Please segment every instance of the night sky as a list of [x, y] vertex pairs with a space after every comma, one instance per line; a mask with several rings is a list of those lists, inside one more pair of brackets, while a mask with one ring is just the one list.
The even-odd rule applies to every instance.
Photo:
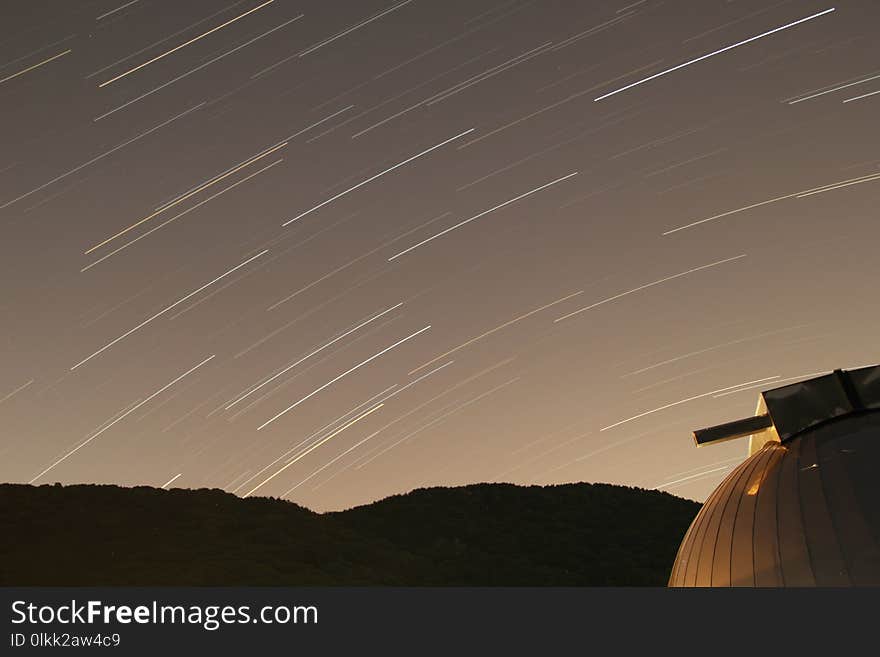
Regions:
[[690, 431], [754, 414], [758, 391], [830, 370], [876, 363], [880, 165], [880, 2], [791, 0], [492, 1], [472, 0], [69, 1], [3, 0], [0, 17], [0, 481], [91, 482], [225, 490], [287, 498], [317, 510], [340, 509], [418, 487], [492, 481], [539, 485], [586, 480], [658, 488], [701, 501], [747, 453], [744, 440], [696, 450]]

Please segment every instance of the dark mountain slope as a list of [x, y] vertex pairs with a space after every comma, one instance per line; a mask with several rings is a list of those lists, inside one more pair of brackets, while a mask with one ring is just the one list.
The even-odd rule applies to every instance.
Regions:
[[418, 575], [425, 583], [466, 585], [477, 582], [489, 585], [624, 585], [665, 584], [681, 538], [701, 505], [665, 493], [605, 484], [575, 484], [521, 487], [510, 484], [481, 484], [462, 487], [422, 489], [331, 515], [362, 535], [385, 539], [411, 553], [430, 558], [432, 570]]
[[0, 484], [0, 585], [664, 585], [678, 544], [700, 504], [658, 492], [608, 485], [575, 484], [544, 487], [485, 483], [465, 487], [421, 489], [342, 512], [319, 514], [275, 498], [240, 498], [219, 490], [164, 490], [146, 487], [126, 488], [105, 485], [35, 486]]

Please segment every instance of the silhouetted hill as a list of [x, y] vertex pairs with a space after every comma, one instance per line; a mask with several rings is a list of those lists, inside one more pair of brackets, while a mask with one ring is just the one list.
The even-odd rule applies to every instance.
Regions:
[[344, 511], [320, 514], [276, 498], [241, 498], [217, 489], [165, 490], [147, 487], [123, 488], [109, 485], [35, 486], [6, 484], [0, 488], [0, 585], [665, 585], [679, 542], [701, 505], [666, 493], [604, 484], [574, 484], [524, 487], [507, 484], [479, 484], [462, 487], [421, 489]]

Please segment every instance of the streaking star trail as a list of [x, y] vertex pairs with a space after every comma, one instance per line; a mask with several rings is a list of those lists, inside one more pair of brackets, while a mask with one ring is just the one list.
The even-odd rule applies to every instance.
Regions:
[[544, 485], [583, 481], [656, 488], [702, 501], [742, 455], [736, 442], [705, 451], [688, 449], [688, 431], [753, 414], [756, 391], [876, 361], [880, 162], [876, 139], [880, 78], [879, 3], [860, 0], [540, 2], [533, 0], [299, 0], [182, 0], [176, 3], [100, 0], [94, 3], [5, 3], [0, 37], [0, 481], [224, 489], [237, 495], [283, 497], [317, 511], [346, 509], [421, 486], [450, 486], [489, 481]]

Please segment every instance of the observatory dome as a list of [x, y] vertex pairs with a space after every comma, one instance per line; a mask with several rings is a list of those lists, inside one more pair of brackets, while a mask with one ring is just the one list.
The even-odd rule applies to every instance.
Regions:
[[752, 454], [726, 477], [706, 501], [682, 541], [668, 582], [672, 586], [880, 586], [880, 366], [833, 374], [762, 393], [757, 417], [695, 432], [697, 444], [751, 435]]

